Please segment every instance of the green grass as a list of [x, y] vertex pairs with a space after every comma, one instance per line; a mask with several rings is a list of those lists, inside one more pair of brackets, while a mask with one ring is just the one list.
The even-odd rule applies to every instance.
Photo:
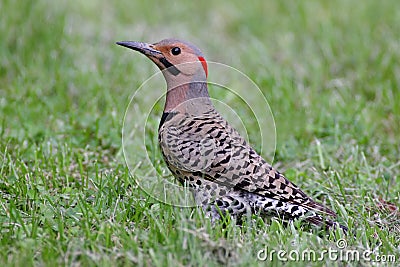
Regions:
[[[242, 227], [232, 224], [211, 226], [198, 209], [177, 208], [157, 202], [137, 187], [135, 177], [150, 172], [145, 153], [131, 154], [129, 165], [141, 163], [131, 176], [123, 158], [121, 139], [123, 116], [132, 94], [157, 69], [145, 57], [117, 46], [113, 42], [123, 40], [157, 41], [167, 37], [178, 37], [195, 43], [202, 49], [208, 60], [227, 64], [244, 72], [259, 86], [270, 104], [276, 122], [277, 146], [274, 165], [285, 171], [287, 177], [313, 197], [333, 208], [356, 237], [345, 237], [349, 248], [360, 252], [380, 246], [375, 252], [381, 255], [394, 255], [400, 261], [400, 176], [400, 126], [400, 6], [397, 1], [260, 1], [253, 4], [213, 2], [161, 2], [120, 1], [116, 3], [101, 1], [72, 1], [62, 4], [51, 1], [4, 1], [0, 3], [0, 236], [0, 266], [62, 265], [71, 266], [101, 265], [208, 266], [226, 264], [234, 266], [270, 265], [257, 259], [259, 249], [278, 250], [321, 250], [336, 247], [335, 242], [341, 233], [316, 234], [297, 224], [285, 227], [278, 221], [255, 220], [254, 224]], [[162, 111], [159, 104], [151, 114], [146, 133], [150, 157], [160, 173], [168, 174], [155, 143], [157, 124]], [[224, 93], [215, 90], [210, 94], [234, 107], [238, 114], [247, 114], [246, 107], [238, 104]], [[152, 103], [144, 98], [133, 118], [145, 116]], [[311, 265], [347, 264], [326, 259], [307, 263]], [[254, 146], [256, 129], [251, 122], [247, 128]], [[148, 93], [150, 97], [164, 92], [165, 86]], [[132, 146], [141, 147], [140, 139], [133, 135]], [[284, 263], [275, 256], [272, 265], [278, 266]], [[243, 116], [245, 122], [253, 119]]]

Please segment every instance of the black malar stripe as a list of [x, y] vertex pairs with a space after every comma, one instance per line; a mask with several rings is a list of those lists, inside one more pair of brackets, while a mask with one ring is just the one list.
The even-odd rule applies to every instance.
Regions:
[[165, 59], [167, 58], [162, 58], [158, 60], [160, 60], [160, 61], [164, 66], [172, 75], [177, 76], [180, 72], [176, 67], [167, 60]]

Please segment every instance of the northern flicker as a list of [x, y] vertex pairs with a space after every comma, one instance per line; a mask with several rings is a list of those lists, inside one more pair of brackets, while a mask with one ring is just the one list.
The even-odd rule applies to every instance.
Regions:
[[165, 162], [172, 173], [180, 183], [188, 185], [194, 196], [196, 203], [203, 208], [205, 213], [213, 222], [228, 214], [238, 219], [247, 214], [258, 214], [262, 216], [275, 216], [287, 221], [299, 218], [303, 218], [312, 224], [329, 228], [337, 225], [346, 231], [345, 227], [326, 217], [336, 217], [335, 212], [311, 199], [298, 187], [264, 160], [246, 141], [215, 109], [210, 99], [206, 80], [208, 75], [207, 64], [201, 51], [193, 45], [187, 42], [174, 39], [166, 39], [153, 44], [129, 41], [117, 42], [117, 44], [141, 52], [156, 64], [162, 72], [167, 84], [167, 91], [164, 111], [159, 126], [159, 143]]

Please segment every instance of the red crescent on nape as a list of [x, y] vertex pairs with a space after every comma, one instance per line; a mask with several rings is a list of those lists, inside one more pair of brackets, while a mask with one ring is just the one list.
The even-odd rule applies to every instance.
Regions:
[[208, 69], [206, 61], [204, 58], [205, 57], [198, 57], [199, 61], [201, 62], [207, 78], [208, 75]]

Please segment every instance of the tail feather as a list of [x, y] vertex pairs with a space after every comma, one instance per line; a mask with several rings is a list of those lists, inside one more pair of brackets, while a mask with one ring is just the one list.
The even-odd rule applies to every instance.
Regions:
[[328, 215], [334, 217], [338, 216], [337, 215], [336, 213], [322, 204], [316, 202], [311, 200], [311, 201], [302, 206], [307, 209], [319, 212], [320, 213]]
[[307, 217], [306, 220], [308, 222], [319, 227], [322, 227], [327, 230], [337, 229], [337, 227], [341, 228], [346, 234], [348, 232], [348, 228], [345, 226], [339, 223], [323, 217], [320, 215], [315, 215], [313, 216]]

